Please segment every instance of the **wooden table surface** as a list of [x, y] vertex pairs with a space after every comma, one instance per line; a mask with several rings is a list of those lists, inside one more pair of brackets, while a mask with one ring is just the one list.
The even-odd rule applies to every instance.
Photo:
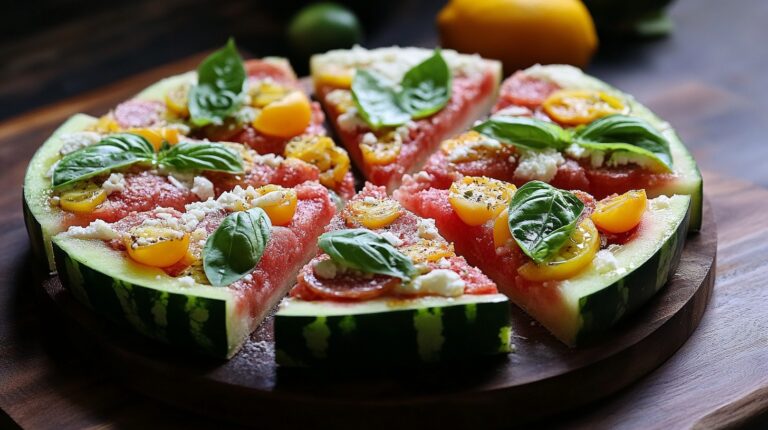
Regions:
[[[573, 428], [722, 428], [747, 424], [755, 427], [768, 425], [768, 270], [768, 169], [764, 168], [768, 153], [768, 82], [764, 74], [768, 60], [762, 45], [766, 32], [762, 23], [768, 19], [768, 2], [749, 1], [683, 0], [672, 11], [678, 28], [671, 38], [622, 50], [612, 49], [592, 66], [589, 71], [632, 93], [674, 125], [699, 161], [705, 177], [705, 193], [714, 207], [719, 236], [716, 292], [700, 325], [688, 342], [656, 371], [616, 395], [584, 409], [551, 419], [546, 425]], [[26, 164], [36, 148], [61, 121], [75, 112], [98, 114], [161, 77], [195, 67], [201, 56], [196, 56], [0, 123], [0, 183], [5, 189], [0, 195], [0, 241], [5, 245], [0, 252], [0, 409], [0, 428], [18, 426], [26, 428], [142, 427], [205, 428], [216, 422], [164, 406], [123, 388], [74, 352], [59, 327], [61, 322], [39, 297], [38, 280], [29, 263], [29, 249], [21, 213], [21, 184]]]

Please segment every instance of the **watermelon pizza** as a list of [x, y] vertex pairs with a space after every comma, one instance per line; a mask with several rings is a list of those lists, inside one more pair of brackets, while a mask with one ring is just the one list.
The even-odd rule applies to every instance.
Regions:
[[439, 235], [432, 220], [416, 216], [387, 195], [385, 188], [367, 184], [331, 222], [318, 242], [322, 251], [299, 272], [296, 285], [280, 306], [275, 318], [275, 338], [278, 363], [287, 366], [299, 366], [317, 364], [339, 364], [366, 366], [375, 363], [395, 364], [431, 362], [510, 352], [509, 300], [498, 292], [494, 282], [454, 252], [452, 245]]
[[594, 338], [645, 302], [666, 283], [679, 261], [688, 228], [691, 198], [683, 195], [661, 196], [648, 200], [644, 190], [633, 190], [599, 200], [582, 191], [565, 191], [540, 181], [530, 181], [518, 189], [514, 184], [486, 177], [465, 176], [447, 188], [409, 189], [406, 185], [395, 192], [395, 197], [408, 209], [420, 216], [433, 218], [441, 235], [454, 243], [456, 252], [478, 267], [499, 286], [499, 290], [565, 343], [573, 346]]
[[579, 189], [600, 198], [634, 189], [645, 189], [649, 196], [682, 194], [692, 196], [691, 229], [697, 230], [701, 224], [702, 179], [695, 162], [670, 125], [660, 119], [630, 96], [570, 66], [555, 65], [543, 66], [538, 65], [514, 74], [503, 82], [491, 118], [477, 124], [470, 130], [446, 140], [427, 162], [422, 172], [403, 179], [412, 188], [417, 181], [424, 188], [447, 188], [462, 176], [486, 176], [520, 185], [533, 180], [540, 180], [565, 189]]
[[311, 70], [316, 95], [322, 104], [339, 138], [366, 179], [373, 184], [386, 186], [390, 192], [399, 184], [403, 174], [417, 170], [442, 140], [463, 130], [479, 117], [487, 113], [496, 95], [500, 78], [500, 63], [475, 56], [460, 54], [450, 50], [435, 51], [417, 48], [384, 48], [369, 50], [357, 47], [350, 50], [338, 50], [311, 57]]

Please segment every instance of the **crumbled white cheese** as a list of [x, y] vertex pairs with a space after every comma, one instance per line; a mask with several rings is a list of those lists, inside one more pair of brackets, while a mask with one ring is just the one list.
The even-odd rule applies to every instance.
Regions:
[[594, 266], [598, 273], [604, 274], [613, 271], [617, 269], [618, 265], [618, 261], [614, 255], [609, 249], [604, 249], [599, 251], [595, 256], [593, 262]]
[[256, 164], [263, 164], [275, 168], [279, 167], [284, 160], [284, 158], [278, 155], [272, 154], [266, 154], [262, 155], [259, 155], [253, 158]]
[[193, 180], [193, 185], [190, 191], [202, 200], [206, 200], [211, 199], [215, 196], [213, 183], [204, 176], [196, 176]]
[[112, 173], [108, 178], [102, 185], [102, 188], [108, 196], [115, 192], [124, 192], [126, 184], [124, 175], [121, 173]]
[[313, 263], [313, 270], [315, 275], [320, 278], [325, 279], [333, 279], [336, 277], [338, 270], [337, 266], [332, 260], [328, 259], [323, 259]]
[[189, 189], [189, 185], [185, 178], [179, 178], [171, 174], [170, 173], [167, 177], [168, 181], [175, 187], [181, 190], [185, 191]]
[[83, 131], [79, 132], [75, 132], [62, 134], [60, 138], [62, 145], [59, 152], [62, 156], [76, 151], [88, 146], [98, 143], [101, 139], [101, 135], [98, 133], [90, 131]]
[[561, 154], [555, 150], [550, 148], [540, 151], [522, 151], [517, 167], [514, 173], [515, 178], [519, 180], [540, 180], [546, 182], [551, 181], [556, 175], [558, 166], [563, 164], [565, 161]]
[[190, 276], [185, 276], [183, 277], [177, 278], [178, 284], [182, 287], [191, 287], [195, 286], [196, 283], [194, 279]]
[[102, 220], [95, 220], [85, 227], [72, 226], [63, 234], [69, 237], [81, 239], [111, 240], [120, 237], [120, 234], [112, 228], [111, 224], [107, 223]]
[[349, 133], [353, 133], [360, 129], [368, 129], [367, 123], [359, 116], [356, 107], [351, 107], [343, 113], [337, 117], [337, 123], [340, 129], [345, 132]]
[[271, 191], [250, 201], [250, 207], [266, 207], [278, 205], [282, 202], [288, 202], [284, 199], [285, 193], [282, 191]]
[[420, 238], [430, 240], [440, 237], [434, 221], [433, 219], [424, 218], [418, 220], [417, 227], [417, 233]]
[[584, 157], [587, 150], [583, 147], [577, 144], [573, 143], [566, 148], [565, 151], [566, 154], [571, 157], [577, 159]]
[[360, 143], [372, 146], [376, 145], [378, 141], [377, 137], [373, 134], [373, 133], [369, 132], [365, 134], [364, 134], [362, 138]]
[[416, 294], [437, 295], [447, 297], [454, 297], [462, 295], [464, 291], [465, 283], [457, 273], [453, 271], [445, 269], [435, 269], [428, 273], [417, 277], [410, 282], [405, 282], [398, 285], [396, 292], [403, 294]]
[[450, 268], [451, 264], [449, 260], [448, 262], [448, 259], [444, 257], [442, 257], [437, 263], [438, 267], [445, 269]]
[[379, 233], [379, 234], [392, 245], [396, 247], [397, 247], [403, 244], [403, 241], [396, 235], [388, 231], [386, 231]]
[[425, 171], [421, 171], [419, 172], [413, 176], [417, 182], [431, 182], [432, 178], [431, 174]]
[[649, 205], [651, 209], [655, 211], [660, 210], [668, 209], [670, 205], [671, 199], [667, 196], [661, 195], [653, 199], [649, 200]]
[[326, 101], [331, 104], [338, 107], [344, 107], [351, 106], [353, 102], [352, 94], [350, 90], [342, 89], [335, 89], [326, 94]]
[[514, 105], [510, 105], [498, 111], [493, 114], [494, 117], [498, 116], [515, 117], [524, 116], [528, 116], [532, 114], [531, 110], [525, 107]]
[[603, 84], [596, 80], [586, 75], [578, 68], [567, 65], [548, 65], [544, 66], [537, 64], [523, 71], [527, 76], [555, 83], [562, 89], [581, 89], [585, 90], [594, 89], [605, 89]]

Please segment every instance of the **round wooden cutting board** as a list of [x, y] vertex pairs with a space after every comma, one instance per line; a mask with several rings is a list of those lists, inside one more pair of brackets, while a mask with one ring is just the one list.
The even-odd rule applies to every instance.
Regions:
[[717, 235], [710, 204], [705, 201], [702, 231], [689, 236], [677, 271], [668, 284], [651, 301], [596, 343], [571, 350], [517, 309], [512, 310], [516, 352], [503, 357], [458, 364], [402, 369], [345, 370], [281, 368], [275, 365], [271, 318], [262, 324], [240, 352], [229, 361], [211, 359], [173, 350], [104, 321], [76, 302], [55, 277], [44, 282], [45, 291], [66, 318], [74, 343], [93, 357], [93, 361], [130, 386], [147, 395], [192, 411], [248, 425], [263, 427], [308, 425], [312, 428], [394, 428], [436, 426], [483, 428], [500, 426], [509, 427], [580, 406], [613, 393], [659, 366], [683, 344], [698, 324], [709, 300], [714, 282]]

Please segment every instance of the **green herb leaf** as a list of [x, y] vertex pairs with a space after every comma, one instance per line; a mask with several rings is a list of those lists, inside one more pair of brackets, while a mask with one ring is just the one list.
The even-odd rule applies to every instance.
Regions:
[[141, 162], [152, 162], [155, 154], [153, 146], [143, 137], [135, 134], [127, 133], [109, 135], [98, 143], [68, 154], [59, 161], [52, 174], [52, 184], [54, 189], [104, 173], [114, 169], [127, 166]]
[[499, 116], [488, 119], [472, 129], [506, 144], [517, 146], [524, 149], [539, 150], [550, 148], [562, 150], [568, 146], [571, 138], [569, 133], [556, 124], [545, 121], [527, 117], [511, 117]]
[[405, 111], [410, 113], [411, 118], [418, 119], [427, 117], [441, 110], [450, 100], [451, 92], [451, 73], [448, 65], [438, 49], [432, 56], [409, 70], [404, 76], [401, 83], [401, 92], [397, 94], [398, 103]]
[[353, 99], [359, 114], [372, 128], [377, 129], [384, 126], [398, 126], [407, 122], [410, 118], [410, 114], [404, 110], [398, 105], [397, 96], [394, 90], [394, 84], [385, 77], [373, 71], [360, 69], [356, 71], [351, 87]]
[[246, 76], [242, 61], [234, 43], [230, 38], [226, 46], [208, 56], [198, 67], [198, 83], [190, 89], [189, 98], [189, 108], [192, 123], [198, 126], [204, 126], [210, 124], [220, 124], [238, 110], [242, 101], [241, 95]]
[[204, 143], [182, 142], [160, 153], [159, 158], [159, 164], [181, 171], [198, 169], [212, 171], [219, 171], [231, 173], [244, 173], [243, 161], [240, 154], [220, 143]]
[[[639, 118], [623, 115], [611, 115], [599, 119], [581, 128], [577, 129], [574, 135], [574, 141], [587, 149], [605, 151], [611, 158], [639, 156], [647, 159], [651, 162], [649, 166], [656, 170], [668, 172], [673, 170], [673, 162], [668, 141], [649, 123]], [[641, 159], [637, 164], [644, 164]]]
[[247, 211], [235, 212], [226, 217], [215, 231], [208, 238], [203, 250], [203, 264], [205, 273], [211, 285], [219, 287], [229, 285], [244, 277], [253, 270], [260, 260], [267, 246], [271, 231], [271, 222], [262, 208], [254, 208]]
[[225, 47], [209, 55], [199, 66], [197, 70], [198, 76], [198, 84], [209, 85], [217, 90], [228, 91], [237, 94], [243, 91], [243, 87], [246, 77], [246, 73], [243, 65], [243, 61], [237, 50], [234, 40], [230, 38]]
[[511, 200], [509, 206], [509, 228], [513, 237], [523, 251], [527, 255], [536, 263], [542, 263], [556, 253], [564, 244], [575, 228], [579, 217], [584, 209], [584, 204], [572, 193], [554, 188], [550, 185], [540, 181], [532, 181], [519, 188]]
[[320, 236], [318, 243], [319, 247], [336, 263], [362, 272], [386, 275], [397, 277], [403, 280], [409, 280], [417, 273], [411, 259], [399, 251], [382, 236], [364, 229], [346, 229], [326, 233]]
[[418, 119], [430, 116], [442, 109], [451, 97], [451, 71], [440, 52], [436, 50], [432, 56], [407, 71], [398, 87], [395, 83], [373, 70], [357, 69], [351, 87], [353, 99], [360, 115], [372, 128], [377, 129], [384, 126], [391, 127], [402, 125], [411, 119]]

